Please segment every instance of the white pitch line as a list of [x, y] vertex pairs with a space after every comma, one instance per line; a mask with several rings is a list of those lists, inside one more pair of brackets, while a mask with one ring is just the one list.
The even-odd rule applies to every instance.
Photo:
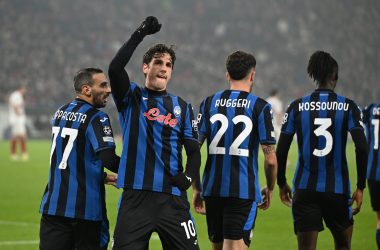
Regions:
[[3, 245], [30, 245], [39, 244], [39, 240], [22, 240], [20, 241], [0, 241], [0, 246]]
[[39, 224], [35, 223], [31, 223], [16, 221], [6, 221], [0, 220], [0, 225], [18, 226], [24, 227], [35, 226], [39, 226]]

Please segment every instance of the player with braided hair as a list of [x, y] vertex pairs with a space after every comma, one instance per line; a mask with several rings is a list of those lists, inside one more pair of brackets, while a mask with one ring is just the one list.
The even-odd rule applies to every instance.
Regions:
[[[316, 83], [316, 90], [310, 94], [293, 101], [289, 106], [285, 114], [276, 153], [278, 161], [278, 175], [277, 180], [280, 190], [280, 197], [283, 203], [291, 207], [294, 221], [294, 229], [297, 236], [299, 249], [316, 249], [318, 232], [323, 230], [323, 220], [333, 236], [336, 249], [350, 249], [353, 226], [353, 216], [360, 211], [365, 183], [366, 166], [368, 155], [368, 149], [361, 121], [361, 112], [355, 102], [334, 92], [338, 78], [338, 65], [335, 59], [328, 53], [321, 51], [316, 51], [310, 58], [307, 70], [308, 74]], [[354, 141], [356, 150], [357, 180], [356, 190], [351, 195], [346, 154], [347, 135], [349, 131]], [[294, 134], [297, 134], [299, 157], [293, 181], [293, 193], [287, 182], [285, 176], [287, 156]], [[356, 203], [356, 207], [351, 207], [352, 203]]]

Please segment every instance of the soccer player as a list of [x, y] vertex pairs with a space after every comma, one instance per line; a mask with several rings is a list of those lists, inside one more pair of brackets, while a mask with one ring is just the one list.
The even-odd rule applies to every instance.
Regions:
[[[200, 145], [207, 137], [207, 144], [208, 156], [203, 176], [202, 185], [203, 195], [205, 202], [208, 233], [213, 249], [248, 249], [250, 242], [250, 234], [256, 220], [257, 208], [267, 209], [270, 205], [277, 172], [277, 164], [275, 152], [275, 137], [273, 129], [271, 105], [264, 100], [250, 93], [252, 89], [255, 73], [256, 60], [253, 55], [242, 51], [236, 51], [228, 56], [226, 63], [227, 72], [226, 77], [231, 89], [220, 91], [205, 99], [201, 104], [198, 117], [199, 139]], [[258, 168], [258, 152], [259, 144], [261, 144], [265, 159], [264, 164], [267, 186], [260, 191]]]
[[380, 249], [380, 173], [379, 138], [380, 140], [379, 134], [380, 130], [379, 126], [380, 114], [380, 104], [372, 104], [363, 109], [363, 119], [366, 126], [366, 131], [367, 141], [369, 145], [369, 154], [367, 168], [367, 174], [368, 186], [370, 194], [372, 208], [376, 212], [377, 218], [377, 223], [376, 238], [378, 249]]
[[50, 169], [49, 180], [41, 202], [40, 211], [42, 215], [40, 227], [40, 249], [64, 250], [71, 249], [100, 249], [101, 246], [106, 249], [107, 245], [104, 239], [109, 234], [104, 232], [108, 223], [106, 214], [104, 182], [115, 182], [115, 176], [104, 174], [104, 166], [113, 172], [117, 172], [120, 159], [115, 153], [115, 146], [112, 129], [108, 115], [98, 109], [106, 106], [107, 99], [111, 91], [106, 77], [102, 70], [95, 68], [86, 68], [79, 71], [74, 78], [74, 86], [77, 96], [74, 100], [59, 108], [55, 113], [52, 119], [52, 143], [50, 155]]
[[[308, 74], [316, 83], [316, 90], [310, 94], [291, 102], [284, 115], [281, 133], [277, 147], [278, 173], [277, 181], [280, 189], [280, 198], [285, 205], [292, 206], [292, 211], [294, 222], [294, 230], [297, 235], [298, 249], [316, 249], [318, 232], [324, 230], [322, 220], [330, 230], [334, 239], [335, 249], [350, 249], [353, 226], [353, 216], [359, 212], [362, 204], [363, 189], [365, 188], [365, 176], [368, 153], [363, 127], [361, 125], [361, 112], [357, 105], [351, 100], [334, 92], [338, 79], [338, 65], [335, 59], [328, 53], [321, 51], [317, 51], [310, 57], [307, 69]], [[346, 155], [347, 135], [349, 131], [355, 143], [357, 171], [357, 186], [350, 199], [350, 185]], [[285, 174], [286, 168], [287, 156], [294, 134], [297, 134], [298, 148], [298, 161], [293, 181], [293, 198], [291, 189], [287, 183]], [[356, 207], [352, 208], [352, 202], [356, 202]]]
[[[198, 249], [197, 237], [193, 219], [190, 214], [186, 191], [193, 182], [193, 191], [195, 200], [200, 202], [200, 182], [199, 178], [200, 154], [198, 139], [192, 106], [181, 98], [167, 92], [167, 85], [171, 77], [176, 57], [172, 48], [162, 44], [158, 44], [150, 48], [143, 56], [142, 69], [145, 76], [145, 86], [142, 87], [130, 81], [125, 68], [136, 48], [146, 35], [154, 34], [160, 30], [161, 26], [156, 17], [147, 17], [116, 54], [109, 66], [109, 74], [112, 91], [119, 115], [123, 136], [123, 147], [118, 174], [117, 187], [124, 189], [117, 218], [114, 236], [114, 249], [148, 249], [149, 239], [152, 233], [157, 232], [161, 240], [163, 249]], [[183, 145], [186, 151], [187, 157], [186, 169], [183, 173], [182, 154]]]
[[283, 104], [280, 98], [279, 97], [278, 91], [277, 89], [273, 89], [270, 93], [270, 96], [265, 100], [271, 105], [273, 113], [273, 123], [276, 139], [277, 141], [279, 137], [281, 132], [281, 126], [283, 114]]
[[11, 93], [9, 99], [9, 118], [11, 129], [11, 160], [18, 160], [19, 158], [17, 151], [17, 145], [19, 141], [21, 151], [21, 160], [28, 160], [27, 145], [26, 117], [25, 110], [24, 98], [26, 91], [26, 87], [21, 84], [18, 89]]

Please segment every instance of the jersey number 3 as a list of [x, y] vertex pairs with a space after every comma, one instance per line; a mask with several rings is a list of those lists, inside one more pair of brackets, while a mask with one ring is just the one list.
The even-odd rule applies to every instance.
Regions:
[[326, 144], [324, 148], [322, 149], [314, 149], [313, 154], [314, 155], [318, 157], [322, 157], [325, 156], [331, 152], [333, 144], [333, 138], [330, 132], [327, 130], [332, 124], [331, 118], [315, 118], [314, 123], [316, 125], [321, 125], [316, 129], [314, 130], [314, 134], [318, 136], [322, 136], [326, 139]]
[[[249, 157], [249, 149], [244, 149], [238, 148], [248, 136], [251, 132], [253, 127], [252, 122], [250, 118], [244, 115], [238, 115], [233, 118], [232, 121], [235, 125], [241, 122], [245, 124], [245, 127], [232, 143], [229, 149], [229, 154], [232, 155], [242, 156]], [[220, 140], [227, 130], [229, 125], [228, 119], [225, 115], [221, 114], [215, 114], [209, 119], [212, 124], [218, 121], [222, 124], [220, 128], [215, 135], [209, 146], [209, 154], [226, 154], [226, 150], [225, 147], [219, 147], [217, 146]]]
[[59, 169], [66, 169], [67, 165], [67, 161], [73, 147], [73, 144], [78, 134], [78, 130], [76, 129], [69, 128], [63, 127], [61, 133], [60, 132], [60, 127], [59, 127], [53, 126], [55, 127], [52, 127], [53, 140], [51, 149], [50, 160], [50, 164], [51, 162], [52, 155], [56, 147], [56, 142], [58, 134], [60, 133], [62, 138], [64, 138], [69, 135], [69, 138], [66, 146], [64, 150], [63, 149], [63, 153], [61, 161], [59, 165]]

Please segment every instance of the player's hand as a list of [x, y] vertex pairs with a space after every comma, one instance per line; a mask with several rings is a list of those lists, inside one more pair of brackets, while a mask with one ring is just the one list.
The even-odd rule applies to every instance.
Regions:
[[204, 215], [206, 214], [206, 210], [204, 204], [204, 202], [201, 196], [201, 192], [199, 190], [195, 189], [193, 189], [193, 198], [192, 198], [194, 210], [196, 211], [196, 213]]
[[289, 207], [293, 206], [292, 205], [292, 191], [290, 187], [286, 182], [284, 186], [279, 188], [280, 200], [281, 198], [282, 203]]
[[104, 183], [108, 185], [112, 185], [112, 186], [116, 187], [117, 175], [115, 174], [108, 174], [108, 172], [104, 179]]
[[352, 199], [350, 204], [352, 207], [353, 203], [356, 203], [356, 207], [352, 209], [353, 216], [360, 212], [361, 207], [363, 198], [363, 191], [360, 189], [356, 189], [352, 195]]
[[264, 187], [263, 189], [262, 187], [261, 193], [263, 198], [263, 202], [262, 203], [258, 205], [258, 208], [265, 210], [269, 208], [271, 202], [272, 196], [273, 191], [268, 189], [268, 187]]
[[174, 176], [171, 177], [171, 181], [173, 185], [177, 186], [181, 191], [185, 191], [191, 186], [192, 182], [192, 177], [186, 173], [179, 173], [178, 175]]
[[141, 24], [137, 30], [135, 31], [137, 32], [144, 36], [149, 35], [156, 33], [161, 29], [161, 25], [158, 21], [156, 17], [152, 16], [148, 16]]

